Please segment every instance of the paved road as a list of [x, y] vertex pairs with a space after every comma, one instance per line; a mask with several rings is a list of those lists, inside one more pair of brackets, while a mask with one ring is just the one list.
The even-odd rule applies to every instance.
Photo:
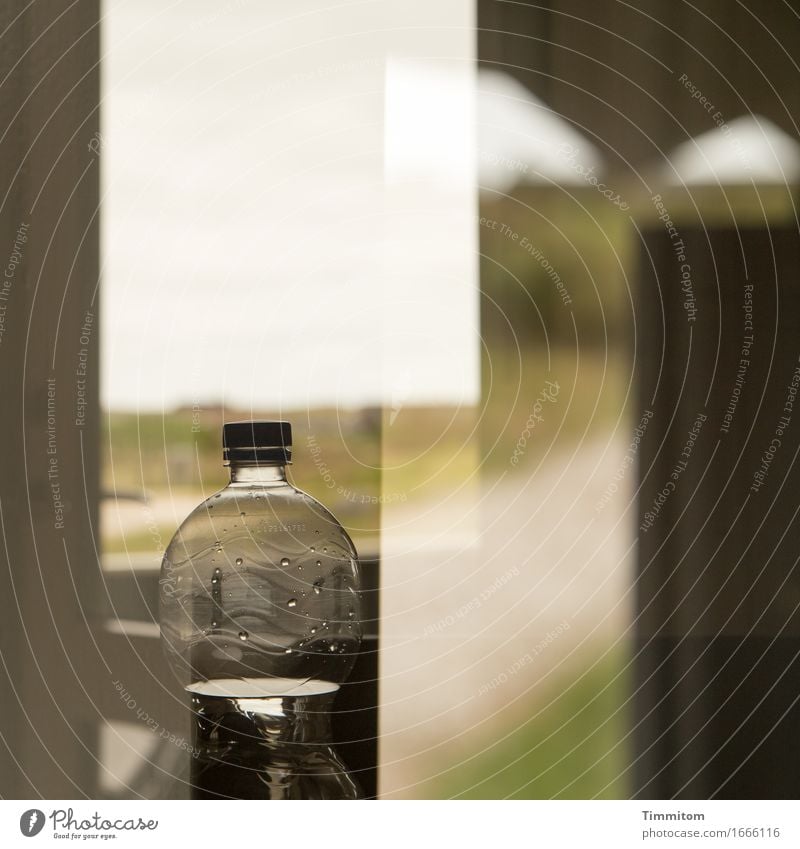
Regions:
[[618, 492], [598, 511], [597, 504], [619, 468], [627, 446], [623, 441], [600, 440], [583, 444], [570, 453], [551, 455], [538, 470], [515, 471], [451, 501], [415, 511], [407, 505], [385, 513], [382, 608], [382, 782], [386, 796], [415, 796], [415, 785], [449, 762], [492, 743], [534, 705], [552, 697], [564, 675], [578, 675], [586, 661], [626, 632], [632, 619], [631, 480], [623, 480]]

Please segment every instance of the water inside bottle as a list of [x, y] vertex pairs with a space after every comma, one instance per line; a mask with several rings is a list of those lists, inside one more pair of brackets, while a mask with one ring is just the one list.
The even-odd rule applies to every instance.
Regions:
[[191, 778], [193, 798], [330, 799], [359, 798], [359, 788], [332, 747], [329, 722], [331, 702], [340, 685], [316, 679], [271, 678], [241, 679], [233, 678], [197, 682], [186, 688], [191, 696], [195, 722]]

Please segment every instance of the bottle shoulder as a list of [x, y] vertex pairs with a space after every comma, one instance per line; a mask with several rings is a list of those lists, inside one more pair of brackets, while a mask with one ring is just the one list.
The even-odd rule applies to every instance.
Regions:
[[299, 541], [312, 546], [317, 542], [320, 547], [333, 546], [349, 557], [358, 558], [353, 541], [329, 509], [310, 495], [287, 482], [277, 485], [254, 485], [230, 484], [201, 502], [186, 518], [178, 528], [170, 546], [185, 544], [190, 540], [207, 539], [210, 544], [225, 537], [232, 540], [243, 535], [256, 540], [263, 539], [276, 546], [286, 545], [292, 549]]
[[304, 499], [315, 515], [322, 518], [332, 526], [336, 527], [338, 532], [347, 544], [353, 557], [357, 559], [357, 552], [354, 544], [350, 536], [335, 516], [326, 506], [309, 494], [299, 488], [293, 487], [296, 493]]

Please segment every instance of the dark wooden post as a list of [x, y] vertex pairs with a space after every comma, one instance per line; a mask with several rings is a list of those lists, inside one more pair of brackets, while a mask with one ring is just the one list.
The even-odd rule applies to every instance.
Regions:
[[679, 226], [672, 235], [663, 227], [645, 233], [641, 258], [637, 354], [641, 409], [652, 413], [641, 448], [638, 517], [636, 748], [636, 793], [643, 798], [796, 798], [800, 791], [800, 734], [800, 567], [796, 541], [800, 527], [800, 296], [797, 283], [800, 237], [795, 227], [724, 229]]

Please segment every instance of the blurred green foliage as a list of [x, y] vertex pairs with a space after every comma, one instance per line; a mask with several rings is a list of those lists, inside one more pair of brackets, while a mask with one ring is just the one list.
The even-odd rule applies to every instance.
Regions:
[[[425, 786], [424, 793], [427, 798], [512, 799], [613, 799], [629, 797], [628, 768], [631, 762], [630, 721], [628, 703], [632, 688], [629, 651], [616, 647], [601, 656], [585, 658], [561, 674], [561, 679], [549, 693], [538, 690], [528, 701], [522, 700], [499, 714], [492, 726], [492, 738], [498, 741], [468, 760], [460, 760], [437, 782]], [[506, 737], [501, 737], [501, 728], [506, 728]]]
[[591, 188], [519, 187], [512, 196], [482, 201], [480, 223], [481, 331], [491, 351], [499, 346], [529, 348], [579, 347], [586, 354], [590, 349], [625, 348], [632, 326], [632, 287], [634, 282], [635, 236], [628, 214]]
[[[582, 441], [602, 434], [607, 438], [614, 428], [627, 428], [627, 410], [634, 400], [633, 372], [629, 363], [617, 352], [586, 352], [560, 348], [552, 350], [528, 349], [520, 352], [506, 348], [496, 348], [483, 361], [484, 400], [480, 413], [481, 454], [487, 473], [498, 473], [507, 470], [527, 474], [547, 457], [571, 451]], [[517, 463], [512, 465], [512, 457], [520, 448], [522, 452]], [[545, 390], [554, 401], [542, 401]]]

